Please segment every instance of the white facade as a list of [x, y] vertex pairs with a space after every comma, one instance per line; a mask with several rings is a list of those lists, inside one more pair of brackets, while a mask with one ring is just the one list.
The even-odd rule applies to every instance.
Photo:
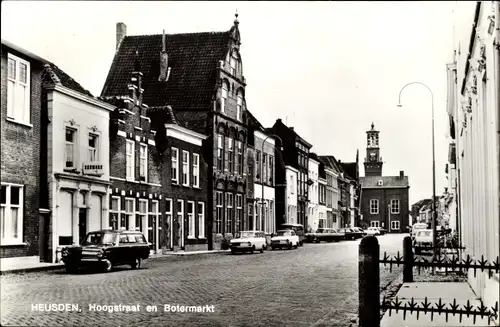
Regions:
[[[318, 225], [322, 227], [326, 227], [327, 225], [327, 210], [326, 201], [325, 204], [318, 204]], [[326, 196], [326, 187], [327, 185], [326, 180], [320, 179], [318, 179], [318, 186], [322, 184], [325, 189], [325, 198]], [[325, 202], [326, 199], [321, 200]]]
[[319, 186], [318, 182], [319, 174], [319, 162], [313, 159], [309, 158], [308, 172], [309, 178], [313, 183], [309, 185], [309, 189], [308, 194], [309, 194], [308, 213], [308, 223], [307, 230], [312, 232], [316, 231], [319, 225]]
[[286, 178], [286, 201], [285, 205], [286, 211], [286, 223], [297, 223], [297, 204], [298, 206], [297, 197], [297, 182], [298, 170], [290, 166], [285, 166]]
[[78, 244], [88, 231], [108, 228], [109, 178], [109, 114], [115, 107], [59, 85], [48, 88], [47, 99], [47, 107], [49, 123], [47, 132], [48, 152], [49, 208], [51, 212], [51, 245], [53, 262], [57, 261], [56, 252], [58, 246], [73, 244]]
[[350, 192], [350, 200], [349, 204], [350, 210], [350, 219], [349, 226], [351, 227], [355, 227], [355, 205], [356, 191], [354, 185], [350, 184], [349, 188]]
[[[499, 195], [499, 147], [500, 143], [498, 134], [500, 105], [499, 98], [500, 85], [499, 80], [500, 65], [499, 52], [500, 35], [499, 22], [499, 1], [477, 2], [475, 7], [458, 2], [455, 12], [457, 39], [454, 45], [455, 55], [454, 62], [448, 66], [452, 76], [449, 78], [448, 109], [453, 118], [456, 131], [456, 167], [458, 175], [459, 227], [462, 243], [467, 248], [465, 252], [475, 259], [480, 259], [483, 255], [485, 260], [494, 261], [499, 255]], [[493, 306], [499, 299], [499, 273], [488, 279], [488, 272], [476, 271], [476, 278], [473, 270], [469, 270], [469, 282], [478, 296], [480, 296], [486, 306]]]

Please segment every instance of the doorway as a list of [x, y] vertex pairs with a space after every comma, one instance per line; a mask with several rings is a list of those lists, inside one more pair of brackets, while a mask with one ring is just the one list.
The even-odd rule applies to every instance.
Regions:
[[87, 209], [85, 208], [79, 208], [78, 226], [79, 234], [79, 243], [81, 243], [85, 237], [87, 232]]

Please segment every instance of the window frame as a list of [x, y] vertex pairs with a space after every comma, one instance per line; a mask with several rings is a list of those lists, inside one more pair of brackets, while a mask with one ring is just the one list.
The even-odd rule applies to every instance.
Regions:
[[179, 238], [180, 238], [182, 248], [184, 245], [184, 227], [185, 229], [184, 222], [185, 208], [184, 204], [184, 200], [180, 199], [177, 199], [176, 204], [179, 205], [180, 203], [180, 212], [176, 206], [176, 213], [178, 222], [180, 225], [181, 229]]
[[[0, 202], [0, 210], [4, 212], [0, 219], [0, 223], [2, 234], [0, 234], [1, 245], [19, 245], [23, 244], [24, 234], [24, 212], [25, 208], [24, 201], [24, 189], [25, 185], [10, 183], [1, 183], [1, 187], [5, 187], [5, 204]], [[17, 208], [17, 237], [14, 237], [12, 228], [14, 224], [12, 224], [12, 208]], [[11, 204], [12, 187], [19, 188], [19, 204]]]
[[[222, 224], [224, 212], [224, 193], [221, 191], [216, 191], [216, 213], [214, 221], [214, 230], [216, 234], [222, 234]], [[219, 200], [220, 198], [220, 202], [219, 204]]]
[[[88, 161], [91, 162], [98, 162], [100, 159], [99, 143], [100, 139], [99, 135], [95, 133], [89, 133], [88, 136], [88, 144], [93, 136], [95, 140], [94, 139], [95, 144], [92, 148], [89, 143], [88, 145]], [[94, 156], [94, 159], [92, 161], [92, 155]], [[92, 149], [94, 153], [92, 154]]]
[[190, 186], [190, 177], [189, 172], [190, 174], [189, 166], [190, 160], [189, 151], [183, 150], [182, 151], [182, 185], [185, 186]]
[[235, 207], [236, 205], [235, 223], [234, 225], [235, 233], [237, 233], [241, 231], [241, 223], [243, 215], [243, 198], [241, 194], [236, 194], [236, 200]]
[[[67, 126], [66, 125], [64, 129], [65, 137], [65, 148], [64, 159], [65, 157], [64, 169], [67, 170], [77, 169], [77, 150], [76, 152], [77, 146], [78, 134], [78, 129], [73, 127]], [[68, 145], [72, 145], [72, 161], [73, 165], [71, 166], [67, 166], [68, 160]], [[68, 131], [71, 131], [73, 136], [73, 141], [71, 142], [67, 141], [66, 138]]]
[[[166, 198], [165, 201], [165, 218], [167, 222], [168, 225], [170, 226], [173, 221], [173, 211], [174, 213], [173, 206], [173, 199], [171, 198]], [[174, 229], [170, 228], [170, 233], [169, 237], [170, 241], [169, 247], [173, 247], [173, 230]], [[160, 224], [159, 229], [159, 230], [163, 230]]]
[[[377, 199], [370, 199], [370, 214], [375, 215], [375, 214], [379, 214], [379, 200]], [[376, 207], [376, 209], [373, 208]]]
[[[196, 228], [195, 209], [195, 202], [193, 201], [187, 201], [187, 206], [186, 211], [188, 219], [188, 238], [195, 238], [196, 232]], [[192, 209], [192, 211], [190, 211], [190, 210], [190, 205]]]
[[[197, 202], [197, 206], [198, 212], [197, 210], [198, 220], [198, 239], [205, 238], [205, 203], [203, 202]], [[201, 211], [200, 209], [201, 207]]]
[[[116, 230], [120, 229], [119, 228], [119, 224], [121, 211], [121, 197], [119, 196], [111, 196], [110, 199], [110, 203], [109, 216], [108, 225], [111, 229]], [[117, 210], [113, 210], [113, 200], [117, 200], [118, 206], [117, 205]], [[113, 214], [116, 214], [116, 224], [113, 223]]]
[[[391, 230], [400, 230], [400, 221], [398, 220], [392, 220], [391, 223]], [[397, 228], [395, 227], [394, 226], [395, 222], [397, 224]]]
[[[159, 200], [151, 200], [151, 206], [149, 207], [148, 218], [148, 223], [146, 237], [147, 242], [151, 242], [153, 240], [149, 240], [149, 231], [153, 231], [152, 232], [155, 236], [155, 251], [158, 247], [159, 241], [159, 236], [158, 231], [160, 230], [159, 226], [160, 220], [160, 207]], [[153, 217], [151, 226], [149, 223], [149, 217]], [[156, 203], [156, 210], [154, 211], [152, 210], [155, 206]]]
[[235, 168], [234, 161], [234, 139], [230, 137], [228, 137], [228, 145], [227, 149], [228, 153], [228, 170], [229, 172], [233, 172]]
[[[11, 121], [32, 127], [31, 122], [31, 67], [30, 62], [19, 57], [9, 52], [7, 55], [7, 82], [6, 86], [7, 94], [7, 119]], [[24, 108], [18, 109], [16, 107], [16, 103], [17, 93], [20, 87], [25, 87], [25, 104]], [[9, 60], [13, 60], [15, 63], [15, 77], [13, 78], [9, 76]], [[26, 65], [26, 82], [22, 82], [20, 78], [21, 70], [20, 68], [21, 64]], [[13, 88], [12, 93], [8, 91], [12, 82]], [[12, 94], [12, 96], [8, 95]]]
[[[137, 210], [136, 215], [135, 220], [136, 218], [135, 228], [136, 232], [137, 230], [144, 234], [147, 234], [147, 227], [145, 231], [144, 228], [144, 220], [146, 220], [146, 226], [147, 224], [147, 219], [149, 211], [148, 212], [149, 201], [146, 199], [139, 199], [138, 204], [138, 212]], [[144, 212], [141, 211], [141, 204], [145, 204], [145, 208]], [[138, 227], [137, 225], [138, 220], [140, 223]]]
[[[171, 147], [171, 179], [172, 183], [178, 184], [179, 182], [179, 149], [175, 147]], [[174, 150], [176, 154], [175, 157], [173, 156]]]
[[217, 135], [217, 170], [219, 171], [223, 171], [224, 169], [224, 144], [225, 138], [223, 134], [219, 133]]
[[[145, 143], [140, 143], [139, 164], [139, 176], [143, 181], [147, 182], [148, 178], [148, 145]], [[142, 173], [141, 169], [142, 170], [144, 171]]]
[[243, 159], [243, 142], [240, 140], [238, 140], [237, 143], [237, 149], [238, 167], [236, 172], [240, 174], [243, 174]]
[[229, 89], [228, 84], [226, 81], [222, 81], [221, 92], [221, 113], [225, 113], [225, 108], [227, 100], [228, 94]]
[[377, 227], [377, 228], [381, 227], [380, 225], [380, 221], [378, 220], [373, 220], [371, 221], [370, 222], [370, 227]]
[[[127, 139], [126, 141], [126, 180], [134, 180], [135, 178], [135, 141], [133, 140]], [[129, 153], [128, 149], [131, 149], [131, 152]], [[130, 176], [129, 173], [129, 167], [130, 169]], [[131, 145], [128, 148], [127, 146]]]
[[243, 100], [243, 95], [241, 90], [239, 90], [237, 94], [236, 117], [238, 121], [242, 121]]
[[232, 233], [233, 222], [234, 214], [234, 194], [230, 192], [225, 192], [225, 200], [226, 208], [224, 232], [227, 233]]
[[400, 203], [399, 199], [391, 199], [390, 208], [391, 206], [391, 214], [400, 214]]
[[193, 187], [199, 188], [200, 186], [200, 158], [199, 154], [195, 153], [193, 153], [192, 171], [193, 175]]
[[[127, 197], [125, 199], [124, 213], [125, 217], [125, 226], [123, 226], [122, 225], [121, 219], [119, 225], [119, 229], [121, 229], [124, 227], [128, 230], [132, 230], [130, 228], [131, 221], [135, 223], [136, 207], [136, 203], [135, 198]], [[131, 211], [127, 211], [127, 202], [131, 202], [132, 204], [132, 209]], [[135, 227], [134, 225], [134, 229], [135, 231]]]

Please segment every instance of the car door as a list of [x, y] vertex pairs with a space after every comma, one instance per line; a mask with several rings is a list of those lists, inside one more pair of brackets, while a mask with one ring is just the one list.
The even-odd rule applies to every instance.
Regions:
[[119, 241], [117, 246], [115, 250], [115, 264], [121, 264], [125, 262], [126, 262], [127, 255], [129, 246], [127, 234], [119, 234]]

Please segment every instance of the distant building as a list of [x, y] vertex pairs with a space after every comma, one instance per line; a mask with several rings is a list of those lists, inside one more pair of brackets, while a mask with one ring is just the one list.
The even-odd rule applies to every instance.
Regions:
[[309, 178], [312, 182], [309, 186], [309, 191], [308, 214], [308, 225], [305, 230], [315, 231], [318, 229], [320, 216], [319, 218], [319, 166], [320, 162], [319, 159], [315, 153], [310, 153], [309, 158], [309, 173], [308, 171]]
[[367, 133], [367, 141], [366, 156], [364, 164], [365, 168], [365, 177], [360, 177], [361, 189], [361, 210], [363, 218], [361, 225], [363, 227], [381, 227], [385, 228], [392, 233], [398, 233], [405, 232], [409, 222], [409, 185], [408, 178], [401, 170], [399, 176], [382, 176], [382, 169], [383, 163], [380, 155], [379, 138], [379, 131], [377, 131], [372, 123], [371, 128]]
[[327, 213], [326, 198], [327, 194], [326, 192], [327, 184], [325, 166], [323, 162], [319, 159], [318, 172], [318, 228], [327, 228]]

